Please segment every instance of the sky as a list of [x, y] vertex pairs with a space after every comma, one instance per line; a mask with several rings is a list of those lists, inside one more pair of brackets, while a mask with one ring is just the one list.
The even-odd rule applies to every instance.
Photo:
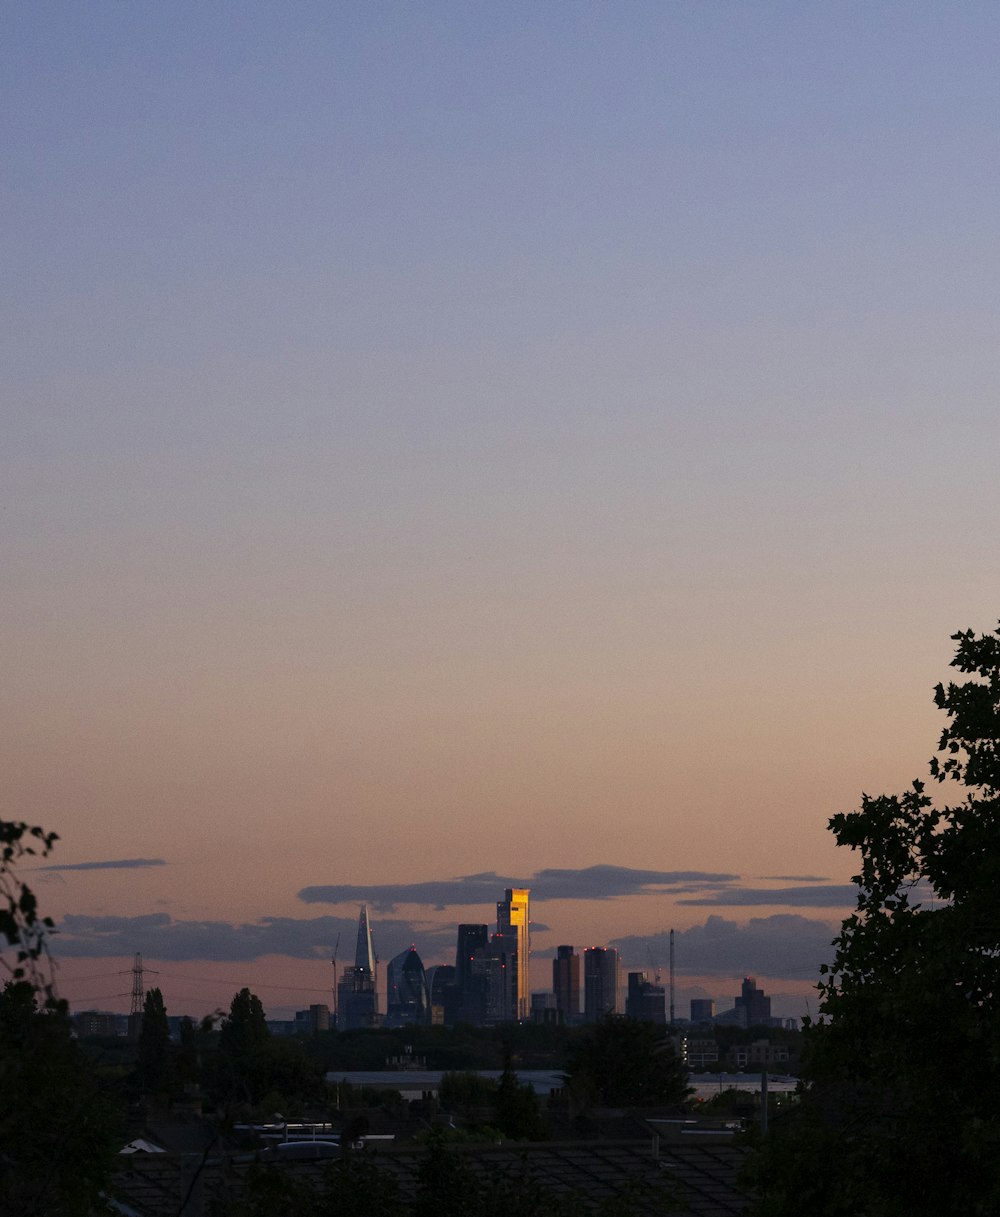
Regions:
[[662, 970], [674, 928], [679, 1001], [706, 994], [729, 1006], [745, 972], [761, 977], [779, 1013], [800, 1014], [851, 894], [854, 860], [833, 846], [829, 816], [924, 775], [941, 726], [931, 700], [959, 629], [992, 630], [1000, 617], [997, 284], [1000, 279], [1000, 10], [992, 3], [482, 3], [36, 2], [0, 14], [2, 544], [4, 652], [0, 715], [6, 816], [58, 832], [57, 850], [27, 874], [56, 926], [60, 989], [74, 1005], [127, 1010], [132, 954], [141, 952], [172, 1013], [205, 1013], [250, 984], [274, 1013], [325, 999], [333, 954], [350, 963], [359, 903], [368, 901], [382, 959], [415, 942], [427, 965], [451, 959], [457, 922], [492, 922], [505, 886], [531, 887], [535, 987], [546, 988], [554, 946], [619, 944], [627, 966]]

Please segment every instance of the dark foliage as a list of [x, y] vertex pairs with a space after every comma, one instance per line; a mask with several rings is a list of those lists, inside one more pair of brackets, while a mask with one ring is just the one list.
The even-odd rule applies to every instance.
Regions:
[[570, 1041], [567, 1052], [566, 1075], [567, 1086], [574, 1101], [581, 1106], [625, 1107], [666, 1105], [684, 1102], [689, 1093], [686, 1068], [676, 1054], [662, 1027], [635, 1019], [610, 1016], [581, 1031]]
[[544, 1140], [547, 1136], [538, 1098], [532, 1086], [527, 1083], [520, 1083], [508, 1060], [498, 1084], [494, 1098], [495, 1123], [500, 1132], [506, 1137], [514, 1140], [535, 1141]]
[[1000, 877], [1000, 636], [977, 637], [970, 631], [953, 636], [958, 645], [953, 666], [973, 679], [936, 688], [935, 702], [949, 717], [930, 768], [934, 779], [956, 782], [961, 798], [952, 805], [936, 807], [919, 780], [903, 795], [863, 797], [861, 809], [830, 821], [836, 840], [860, 854], [857, 907], [835, 940], [836, 954], [820, 987], [820, 1020], [807, 1030], [804, 1069], [811, 1083], [795, 1113], [775, 1122], [769, 1141], [755, 1160], [755, 1183], [763, 1195], [757, 1213], [771, 1217], [857, 1215], [880, 1217], [904, 1211], [992, 1215], [1000, 1210], [1000, 1122], [995, 1106], [1000, 1087], [1000, 920], [996, 911]]
[[58, 838], [56, 834], [26, 823], [0, 820], [0, 965], [6, 970], [8, 980], [15, 981], [26, 980], [47, 1006], [56, 1005], [48, 962], [47, 935], [53, 924], [50, 919], [39, 914], [35, 893], [16, 875], [17, 864], [26, 857], [47, 856]]
[[228, 1109], [239, 1108], [252, 1109], [258, 1105], [282, 1108], [287, 1115], [289, 1107], [321, 1097], [323, 1090], [320, 1066], [307, 1058], [301, 1041], [274, 1038], [268, 1029], [262, 1004], [257, 996], [245, 987], [233, 997], [229, 1014], [219, 1031], [214, 1057], [210, 1090], [214, 1099]]
[[57, 836], [19, 822], [0, 821], [0, 960], [9, 977], [0, 994], [0, 1213], [29, 1217], [90, 1217], [104, 1208], [100, 1193], [107, 1183], [115, 1150], [114, 1116], [86, 1057], [72, 1038], [66, 1004], [57, 998], [52, 982], [47, 946], [51, 920], [40, 915], [35, 895], [16, 873], [17, 864], [26, 857], [48, 854]]
[[138, 1068], [142, 1092], [146, 1094], [160, 1094], [169, 1086], [171, 1075], [171, 1049], [166, 1009], [160, 988], [153, 988], [146, 993], [138, 1046]]

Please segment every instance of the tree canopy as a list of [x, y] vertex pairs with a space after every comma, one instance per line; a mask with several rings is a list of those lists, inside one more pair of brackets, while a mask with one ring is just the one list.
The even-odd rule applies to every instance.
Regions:
[[113, 1131], [113, 1114], [90, 1066], [71, 1035], [66, 1004], [56, 998], [47, 951], [47, 934], [53, 923], [40, 914], [34, 894], [17, 874], [17, 864], [28, 856], [48, 854], [57, 836], [21, 822], [0, 821], [0, 958], [9, 978], [0, 989], [0, 1212], [27, 1217], [90, 1217], [102, 1208], [100, 1196], [108, 1181], [116, 1146]]
[[652, 1106], [684, 1102], [688, 1094], [687, 1071], [662, 1028], [651, 1023], [630, 1018], [609, 1016], [582, 1030], [568, 1045], [566, 1076], [568, 1089], [574, 1100], [583, 1106]]
[[1000, 1211], [1000, 1121], [995, 1105], [1000, 1089], [1000, 939], [997, 893], [1000, 888], [1000, 630], [991, 634], [957, 633], [953, 666], [970, 679], [936, 686], [935, 702], [947, 717], [929, 773], [958, 797], [939, 806], [920, 780], [900, 795], [863, 796], [860, 810], [834, 816], [829, 824], [838, 842], [860, 856], [857, 905], [835, 940], [835, 959], [823, 972], [819, 1021], [807, 1029], [806, 1072], [811, 1084], [795, 1114], [776, 1122], [755, 1169], [762, 1198], [758, 1212], [779, 1217], [803, 1212], [878, 1217], [899, 1211], [992, 1214]]
[[144, 1005], [138, 1047], [138, 1062], [141, 1082], [144, 1092], [159, 1093], [166, 1087], [169, 1082], [171, 1049], [167, 1013], [160, 988], [153, 988], [145, 994]]
[[56, 1003], [48, 967], [47, 936], [53, 925], [51, 919], [40, 915], [35, 894], [17, 875], [17, 865], [22, 859], [36, 855], [47, 856], [58, 837], [38, 826], [31, 826], [24, 822], [0, 820], [0, 963], [12, 981], [26, 980], [44, 999], [47, 1005]]

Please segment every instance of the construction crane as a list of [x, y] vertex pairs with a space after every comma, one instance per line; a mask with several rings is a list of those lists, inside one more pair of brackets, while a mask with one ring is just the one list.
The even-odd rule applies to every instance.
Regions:
[[333, 1008], [335, 1023], [338, 1011], [337, 970], [337, 958], [339, 950], [340, 934], [338, 933], [331, 959], [333, 970]]

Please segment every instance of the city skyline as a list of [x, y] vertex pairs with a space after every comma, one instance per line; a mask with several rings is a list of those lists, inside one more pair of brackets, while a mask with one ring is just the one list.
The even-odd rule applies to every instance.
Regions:
[[[365, 902], [353, 917], [322, 919], [318, 932], [337, 936], [310, 947], [300, 939], [301, 954], [294, 962], [284, 961], [283, 984], [258, 981], [266, 1007], [286, 1015], [296, 1007], [295, 992], [313, 999], [326, 991], [346, 1027], [371, 1025], [386, 1013], [389, 997], [387, 963], [417, 946], [427, 967], [459, 960], [490, 956], [503, 941], [504, 908], [519, 900], [527, 912], [527, 889], [507, 889], [505, 901], [496, 902], [497, 932], [485, 924], [444, 922], [431, 933], [414, 933], [406, 948], [400, 947], [400, 927], [390, 920], [390, 935], [383, 938], [378, 921], [372, 922]], [[825, 923], [805, 918], [780, 919], [760, 918], [745, 927], [711, 916], [705, 924], [682, 932], [676, 988], [680, 1007], [692, 998], [714, 997], [724, 1004], [726, 985], [754, 970], [779, 985], [777, 1014], [796, 1018], [808, 1010], [808, 999], [834, 930]], [[154, 951], [144, 950], [147, 973], [166, 978], [165, 992], [189, 992], [201, 980], [221, 995], [214, 1003], [201, 998], [206, 1010], [227, 1005], [226, 983], [243, 987], [248, 972], [271, 977], [277, 954], [271, 955], [258, 939], [255, 954], [244, 960], [232, 983], [219, 979], [223, 958], [201, 968], [202, 976], [193, 975], [184, 955], [163, 961]], [[585, 1009], [587, 955], [606, 951], [614, 956], [619, 1000], [628, 970], [668, 974], [669, 929], [657, 935], [579, 944], [579, 1005]], [[552, 963], [561, 947], [534, 947], [528, 987], [519, 1003], [524, 1020], [532, 992], [554, 992]], [[95, 935], [79, 944], [77, 976], [87, 976], [101, 946], [114, 957], [123, 927], [112, 928], [106, 919], [97, 923]], [[85, 998], [79, 988], [60, 986], [75, 1008], [93, 1008], [103, 1000], [109, 1010], [128, 1004], [128, 992], [105, 988], [113, 973], [98, 972], [106, 991]], [[169, 927], [155, 917], [137, 919], [128, 939], [133, 946], [150, 946], [143, 934], [160, 934]], [[57, 933], [52, 942], [62, 976], [75, 957], [59, 953], [70, 941]], [[323, 969], [331, 969], [328, 986], [292, 983], [296, 972], [319, 978]], [[353, 966], [345, 962], [339, 944], [356, 940]], [[798, 934], [793, 951], [777, 931], [777, 924]], [[532, 921], [533, 932], [554, 936], [551, 927]], [[486, 1010], [467, 1010], [462, 1017], [479, 1022]], [[751, 969], [750, 964], [770, 959], [775, 966]], [[650, 872], [636, 871], [634, 881], [649, 880]], [[131, 954], [118, 974], [131, 974]], [[186, 950], [196, 961], [202, 952], [191, 945]], [[221, 926], [202, 927], [219, 938]], [[405, 922], [403, 929], [407, 934], [415, 928]], [[385, 940], [387, 950], [374, 945]], [[336, 976], [337, 998], [332, 996]]]
[[[649, 969], [626, 964], [616, 947], [589, 945], [577, 952], [565, 943], [537, 958], [532, 975], [542, 975], [541, 961], [551, 964], [550, 985], [521, 987], [525, 973], [505, 931], [512, 909], [528, 913], [528, 891], [507, 889], [504, 901], [497, 901], [497, 930], [491, 933], [487, 925], [461, 924], [454, 927], [453, 963], [447, 966], [455, 996], [441, 999], [445, 1024], [495, 1025], [505, 1021], [531, 1021], [534, 996], [554, 998], [552, 1007], [564, 1022], [594, 1022], [608, 1014], [629, 1014], [636, 981], [660, 995], [657, 1022], [666, 1021], [675, 996], [678, 1000], [677, 1019], [687, 1022], [686, 1007], [706, 1006], [702, 988], [671, 984], [648, 949]], [[336, 948], [329, 961], [333, 969], [329, 1006], [314, 1000], [322, 991], [303, 986], [298, 991], [309, 996], [312, 1009], [328, 1009], [340, 1030], [403, 1026], [409, 1021], [430, 1021], [431, 996], [426, 975], [440, 969], [437, 963], [425, 967], [415, 943], [385, 960], [374, 947], [374, 931], [365, 903], [359, 908], [354, 964], [337, 969]], [[149, 977], [183, 980], [185, 976], [153, 966], [137, 951], [127, 968], [116, 974], [131, 977], [132, 991], [116, 994], [108, 1006], [95, 1005], [101, 998], [70, 1002], [75, 1012], [115, 1011], [127, 998], [134, 1010], [137, 990], [165, 986]], [[756, 977], [743, 975], [741, 993], [732, 997], [733, 1008], [725, 1011], [726, 999], [707, 999], [723, 1016], [721, 1022], [739, 1021], [740, 1006], [753, 1009], [763, 1023], [771, 1021], [770, 995], [765, 1008], [755, 1006]], [[287, 1021], [296, 1003], [286, 1007], [264, 1000], [272, 1018]], [[496, 962], [508, 976], [494, 976], [489, 966]], [[643, 1004], [643, 1012], [632, 1017], [652, 1017]], [[527, 919], [522, 943], [530, 938]], [[216, 1006], [223, 1013], [225, 1002]]]
[[357, 905], [368, 903], [386, 959], [417, 943], [425, 964], [449, 961], [455, 924], [487, 924], [503, 891], [531, 889], [533, 989], [547, 989], [550, 953], [560, 944], [615, 946], [627, 967], [664, 966], [672, 928], [682, 983], [722, 1000], [740, 975], [755, 974], [782, 1013], [800, 1014], [837, 924], [853, 907], [854, 857], [835, 848], [828, 819], [923, 776], [942, 728], [931, 690], [947, 676], [954, 631], [992, 629], [1000, 612], [1000, 568], [991, 560], [999, 511], [996, 310], [1000, 8], [974, 0], [943, 18], [940, 4], [837, 6], [567, 2], [327, 4], [321, 0], [73, 6], [43, 0], [7, 9], [0, 49], [5, 177], [0, 342], [3, 816], [60, 834], [54, 854], [23, 874], [56, 924], [60, 989], [76, 1004], [113, 987], [137, 950], [175, 986], [169, 1005], [221, 1005], [244, 984], [290, 1009], [331, 987], [330, 951], [355, 940]]

